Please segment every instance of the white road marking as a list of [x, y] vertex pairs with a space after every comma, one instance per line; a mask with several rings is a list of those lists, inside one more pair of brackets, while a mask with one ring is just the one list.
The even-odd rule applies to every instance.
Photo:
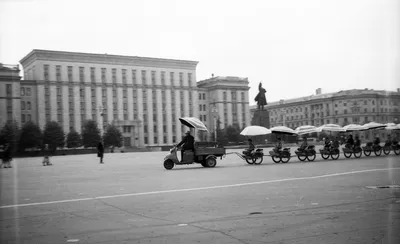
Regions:
[[178, 224], [178, 226], [187, 226], [189, 224]]
[[319, 203], [311, 203], [311, 205], [319, 205]]
[[71, 240], [67, 240], [67, 242], [79, 242], [79, 239], [69, 239]]
[[64, 200], [53, 201], [32, 203], [22, 204], [8, 205], [0, 206], [0, 209], [23, 207], [54, 204], [73, 202], [94, 200], [115, 198], [122, 197], [138, 196], [149, 195], [161, 194], [181, 192], [196, 191], [216, 189], [237, 187], [253, 185], [268, 184], [272, 183], [293, 181], [302, 180], [318, 179], [330, 177], [348, 175], [362, 173], [384, 171], [395, 170], [399, 170], [400, 167], [393, 167], [395, 168], [376, 169], [353, 171], [338, 173], [329, 174], [314, 176], [281, 179], [275, 180], [263, 181], [244, 183], [225, 185], [215, 186], [203, 187], [169, 190], [152, 191], [148, 192], [123, 194], [106, 196], [93, 197]]

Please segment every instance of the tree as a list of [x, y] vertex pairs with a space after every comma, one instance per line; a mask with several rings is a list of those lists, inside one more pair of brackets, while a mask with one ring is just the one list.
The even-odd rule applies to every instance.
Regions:
[[64, 147], [65, 143], [65, 135], [63, 130], [61, 126], [55, 121], [51, 121], [47, 123], [46, 123], [43, 134], [43, 144], [48, 144], [50, 149], [55, 151], [57, 147]]
[[239, 130], [238, 126], [232, 125], [231, 125], [226, 128], [226, 135], [229, 142], [238, 142], [239, 140], [239, 135], [241, 131]]
[[84, 125], [83, 127], [82, 134], [82, 143], [85, 148], [90, 147], [96, 147], [97, 145], [100, 141], [101, 140], [100, 131], [96, 122], [97, 121], [91, 120], [87, 120]]
[[0, 145], [5, 145], [7, 142], [12, 147], [12, 151], [14, 151], [17, 149], [19, 138], [20, 131], [18, 125], [18, 123], [14, 120], [12, 121], [8, 121], [3, 127], [0, 132]]
[[117, 127], [113, 125], [109, 125], [106, 130], [106, 131], [103, 136], [104, 146], [105, 147], [113, 146], [116, 147], [121, 147], [122, 145], [122, 140], [123, 140], [121, 132], [119, 131]]
[[42, 140], [43, 136], [41, 131], [38, 125], [31, 121], [27, 121], [22, 127], [19, 142], [19, 151], [23, 151], [28, 148], [37, 148], [41, 147], [42, 143]]
[[81, 146], [82, 145], [82, 141], [81, 136], [78, 132], [73, 129], [68, 133], [66, 141], [67, 147], [68, 148], [76, 148]]

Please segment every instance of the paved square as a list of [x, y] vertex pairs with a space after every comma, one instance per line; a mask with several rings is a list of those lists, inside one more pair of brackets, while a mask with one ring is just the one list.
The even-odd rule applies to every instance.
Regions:
[[229, 155], [218, 161], [216, 168], [204, 168], [198, 165], [177, 166], [169, 172], [162, 167], [163, 158], [168, 152], [105, 154], [105, 164], [99, 164], [96, 155], [61, 156], [51, 158], [53, 166], [41, 167], [41, 158], [15, 159], [13, 169], [1, 169], [1, 190], [0, 225], [1, 243], [250, 243], [400, 243], [400, 188], [385, 188], [371, 189], [366, 186], [397, 185], [400, 181], [400, 156], [372, 157], [358, 159], [324, 160], [318, 155], [316, 161], [303, 163], [294, 158], [287, 164], [275, 164], [266, 156], [262, 165], [249, 165], [234, 155]]

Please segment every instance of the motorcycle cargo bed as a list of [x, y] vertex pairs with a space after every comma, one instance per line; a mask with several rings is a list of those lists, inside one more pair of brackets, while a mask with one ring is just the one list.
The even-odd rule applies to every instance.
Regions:
[[196, 156], [205, 155], [210, 155], [221, 156], [227, 153], [225, 148], [213, 147], [200, 147], [195, 149], [195, 154]]

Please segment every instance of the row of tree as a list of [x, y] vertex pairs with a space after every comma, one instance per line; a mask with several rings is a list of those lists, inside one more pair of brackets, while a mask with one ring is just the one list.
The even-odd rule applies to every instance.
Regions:
[[58, 148], [76, 148], [82, 146], [86, 148], [91, 147], [96, 147], [99, 142], [102, 139], [105, 147], [113, 146], [118, 147], [122, 146], [122, 135], [118, 128], [113, 125], [108, 125], [108, 126], [102, 138], [101, 133], [95, 120], [87, 120], [84, 124], [83, 129], [81, 134], [74, 130], [71, 130], [66, 136], [62, 127], [56, 121], [51, 121], [46, 124], [43, 131], [33, 121], [26, 122], [20, 129], [16, 121], [8, 121], [3, 127], [0, 132], [0, 145], [4, 145], [8, 143], [13, 149], [13, 151], [18, 151], [22, 152], [29, 148], [39, 149], [43, 148], [48, 143], [50, 150], [55, 150]]

